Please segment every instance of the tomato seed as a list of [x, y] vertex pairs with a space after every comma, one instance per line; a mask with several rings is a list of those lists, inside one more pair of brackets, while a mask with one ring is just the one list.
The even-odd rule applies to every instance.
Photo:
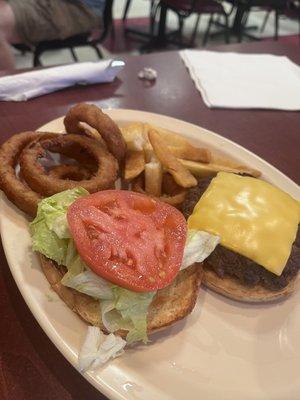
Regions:
[[158, 272], [160, 273], [158, 274], [160, 278], [165, 278], [166, 274], [165, 271], [162, 270]]

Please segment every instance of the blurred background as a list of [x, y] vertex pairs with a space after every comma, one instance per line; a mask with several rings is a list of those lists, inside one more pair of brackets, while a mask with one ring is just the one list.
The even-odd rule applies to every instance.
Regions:
[[75, 36], [61, 42], [49, 42], [38, 44], [35, 48], [19, 45], [13, 48], [17, 68], [22, 68], [40, 65], [46, 66], [81, 61], [94, 61], [103, 58], [114, 57], [125, 54], [138, 54], [156, 51], [191, 47], [198, 48], [209, 47], [220, 44], [259, 40], [270, 41], [277, 40], [287, 43], [295, 43], [300, 46], [300, 1], [270, 0], [198, 0], [190, 1], [186, 0], [164, 1], [136, 0], [122, 0], [108, 1], [100, 0], [103, 4], [103, 8], [101, 29]]

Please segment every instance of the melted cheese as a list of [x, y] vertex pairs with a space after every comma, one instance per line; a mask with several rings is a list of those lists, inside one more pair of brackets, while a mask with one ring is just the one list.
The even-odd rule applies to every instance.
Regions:
[[277, 275], [281, 275], [291, 252], [292, 245], [295, 240], [300, 220], [300, 203], [289, 195], [281, 190], [264, 181], [249, 177], [242, 177], [231, 173], [219, 172], [195, 206], [193, 213], [188, 220], [188, 228], [193, 229], [203, 230], [215, 235], [219, 235], [223, 246], [240, 254], [252, 260]]

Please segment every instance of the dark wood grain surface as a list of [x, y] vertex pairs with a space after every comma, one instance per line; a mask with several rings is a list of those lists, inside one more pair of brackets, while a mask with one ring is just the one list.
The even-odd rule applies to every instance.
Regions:
[[[208, 109], [204, 104], [177, 52], [170, 52], [132, 57], [122, 57], [126, 62], [125, 69], [114, 83], [72, 88], [21, 103], [0, 102], [0, 144], [15, 133], [27, 130], [34, 130], [49, 121], [65, 114], [72, 105], [82, 101], [95, 103], [104, 108], [127, 108], [155, 112], [178, 118], [210, 129], [242, 145], [260, 156], [278, 168], [299, 184], [300, 180], [300, 113], [279, 111]], [[68, 363], [45, 335], [26, 306], [11, 275], [1, 246], [0, 251], [0, 310], [1, 314], [0, 335], [0, 399], [9, 400], [86, 400], [103, 399], [105, 398], [83, 379]], [[284, 46], [277, 43], [266, 42], [260, 43], [234, 45], [215, 48], [215, 50], [259, 53], [269, 53], [288, 56], [293, 61], [300, 65], [300, 46]], [[154, 67], [158, 72], [158, 80], [150, 85], [138, 79], [136, 74], [145, 66]]]

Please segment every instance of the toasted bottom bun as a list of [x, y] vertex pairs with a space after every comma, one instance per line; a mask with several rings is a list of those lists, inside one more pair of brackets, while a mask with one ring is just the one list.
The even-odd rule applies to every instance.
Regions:
[[215, 272], [208, 268], [204, 264], [204, 268], [203, 281], [204, 285], [210, 289], [231, 299], [251, 303], [268, 302], [280, 299], [283, 299], [290, 295], [295, 289], [296, 283], [296, 277], [284, 288], [277, 291], [272, 291], [267, 289], [260, 285], [257, 285], [253, 287], [249, 287], [243, 284], [233, 277], [227, 276], [221, 279]]
[[[193, 309], [195, 305], [201, 280], [203, 273], [202, 264], [194, 264], [194, 265], [180, 272], [172, 284], [161, 290], [159, 290], [150, 305], [148, 313], [148, 329], [147, 327], [148, 334], [166, 327], [187, 316]], [[69, 307], [88, 323], [95, 326], [99, 326], [101, 330], [105, 331], [101, 318], [99, 301], [95, 300], [89, 296], [80, 293], [63, 285], [61, 280], [66, 271], [64, 267], [60, 267], [56, 263], [40, 254], [41, 263], [43, 271], [52, 288]], [[127, 333], [126, 331], [117, 331], [118, 334], [125, 337]]]

